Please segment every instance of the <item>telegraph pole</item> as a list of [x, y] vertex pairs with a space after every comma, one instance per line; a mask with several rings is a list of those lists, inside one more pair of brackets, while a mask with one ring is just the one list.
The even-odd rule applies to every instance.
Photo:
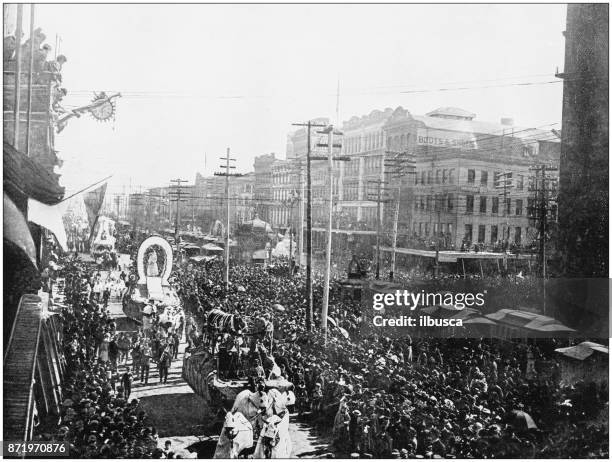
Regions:
[[416, 162], [411, 158], [403, 157], [407, 152], [400, 152], [386, 151], [386, 154], [393, 154], [396, 156], [385, 161], [385, 167], [390, 167], [393, 178], [398, 178], [399, 180], [394, 217], [392, 248], [392, 264], [390, 274], [390, 280], [392, 281], [394, 277], [396, 266], [396, 256], [397, 240], [399, 215], [402, 187], [402, 177], [407, 174], [412, 175], [416, 174]]
[[529, 170], [535, 171], [535, 179], [534, 184], [530, 189], [535, 195], [534, 206], [528, 208], [528, 216], [533, 219], [536, 220], [539, 232], [539, 240], [538, 259], [540, 275], [542, 279], [543, 295], [543, 314], [546, 314], [546, 282], [547, 274], [546, 251], [546, 237], [549, 213], [551, 213], [551, 218], [554, 219], [554, 205], [550, 205], [551, 202], [556, 202], [556, 179], [546, 174], [551, 171], [557, 172], [558, 168], [542, 164], [533, 167]]
[[323, 124], [315, 124], [310, 121], [306, 123], [294, 123], [293, 126], [298, 126], [307, 127], [306, 181], [306, 192], [307, 196], [306, 209], [306, 219], [307, 223], [306, 238], [306, 251], [307, 255], [306, 282], [307, 303], [306, 324], [307, 332], [312, 332], [313, 320], [313, 308], [312, 285], [312, 234], [311, 187], [311, 131], [312, 127], [327, 127]]
[[33, 69], [34, 51], [34, 42], [33, 38], [34, 34], [35, 10], [35, 5], [30, 3], [30, 41], [28, 79], [28, 90], [27, 115], [25, 149], [26, 155], [30, 155], [30, 138], [31, 124], [32, 102]]
[[229, 163], [237, 160], [230, 157], [230, 148], [228, 147], [226, 152], [226, 156], [219, 159], [225, 160], [225, 164], [220, 167], [225, 169], [225, 172], [214, 172], [215, 176], [225, 176], [225, 188], [226, 210], [225, 256], [225, 265], [224, 280], [226, 293], [228, 292], [229, 286], [229, 271], [230, 249], [230, 215], [229, 178], [232, 176], [242, 176], [241, 174], [235, 173], [230, 173], [232, 168], [233, 169], [237, 168]]
[[381, 203], [390, 201], [382, 198], [383, 186], [386, 182], [380, 179], [378, 180], [371, 180], [367, 183], [375, 184], [377, 188], [376, 199], [369, 199], [370, 201], [377, 202], [377, 222], [376, 245], [376, 279], [379, 280], [380, 278], [380, 248], [381, 226]]
[[334, 135], [342, 136], [342, 133], [334, 130], [333, 125], [331, 125], [319, 133], [327, 134], [328, 139], [327, 144], [319, 143], [317, 147], [328, 147], [328, 153], [327, 159], [328, 163], [328, 173], [329, 193], [328, 198], [329, 202], [328, 207], [327, 240], [326, 260], [324, 286], [323, 301], [321, 313], [321, 327], [324, 337], [325, 343], [327, 338], [327, 324], [329, 301], [331, 266], [332, 237], [333, 203], [333, 164], [334, 160], [343, 161], [349, 161], [351, 158], [338, 156], [334, 158], [333, 153], [334, 148], [341, 148], [341, 143], [334, 144]]
[[503, 171], [505, 172], [496, 174], [494, 181], [495, 188], [502, 191], [503, 202], [502, 206], [505, 225], [502, 236], [504, 253], [503, 259], [504, 263], [504, 270], [507, 271], [508, 264], [507, 259], [507, 252], [509, 245], [509, 235], [510, 231], [509, 227], [508, 214], [507, 200], [509, 192], [509, 188], [513, 188], [512, 172]]
[[21, 93], [21, 51], [23, 14], [23, 4], [17, 4], [17, 18], [15, 38], [16, 38], [15, 61], [16, 59], [15, 68], [15, 84], [14, 107], [14, 130], [13, 145], [15, 149], [19, 149], [20, 129], [20, 115]]
[[175, 238], [176, 250], [178, 256], [180, 253], [180, 247], [179, 243], [180, 237], [180, 206], [181, 202], [187, 202], [182, 191], [182, 183], [186, 183], [189, 181], [178, 178], [169, 181], [172, 183], [176, 183], [176, 191], [171, 191], [170, 195], [176, 197], [170, 201], [176, 202], [177, 206], [175, 218]]

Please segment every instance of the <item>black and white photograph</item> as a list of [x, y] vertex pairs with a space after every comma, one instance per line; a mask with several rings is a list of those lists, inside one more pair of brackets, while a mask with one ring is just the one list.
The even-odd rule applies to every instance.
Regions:
[[54, 3], [3, 3], [3, 419], [2, 456], [7, 458], [134, 459], [609, 459], [609, 257], [609, 4], [601, 3]]

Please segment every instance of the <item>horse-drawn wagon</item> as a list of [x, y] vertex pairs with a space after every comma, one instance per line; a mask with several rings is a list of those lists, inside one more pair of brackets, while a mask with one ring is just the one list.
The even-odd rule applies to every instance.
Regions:
[[220, 310], [212, 309], [206, 315], [204, 329], [204, 343], [184, 357], [182, 376], [196, 393], [204, 398], [214, 407], [231, 406], [240, 392], [248, 388], [255, 389], [256, 382], [262, 383], [265, 391], [276, 389], [282, 393], [291, 391], [294, 385], [283, 377], [270, 352], [272, 348], [273, 326], [271, 321], [261, 318], [249, 317], [226, 313]]

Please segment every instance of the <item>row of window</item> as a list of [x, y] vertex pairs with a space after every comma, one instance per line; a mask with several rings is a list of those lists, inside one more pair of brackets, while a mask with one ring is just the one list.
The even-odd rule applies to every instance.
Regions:
[[343, 139], [343, 142], [346, 154], [353, 154], [365, 151], [381, 148], [383, 147], [383, 137], [382, 132], [377, 132], [375, 133], [369, 133], [364, 136], [355, 136]]
[[[489, 172], [485, 170], [481, 170], [478, 184], [484, 187], [503, 187], [505, 183], [507, 188], [514, 188], [518, 190], [524, 190], [524, 176], [519, 174], [514, 177], [512, 172], [501, 172], [497, 171], [493, 173], [493, 183], [490, 185], [489, 176]], [[467, 182], [469, 184], [477, 184], [476, 177], [477, 174], [475, 169], [468, 169]]]
[[[474, 169], [467, 169], [467, 184], [474, 185], [478, 184], [483, 187], [503, 187], [504, 182], [508, 188], [514, 188], [518, 190], [524, 190], [524, 176], [519, 174], [513, 177], [513, 173], [509, 172], [504, 173], [497, 171], [493, 172], [493, 175], [489, 175], [489, 172], [481, 169], [478, 181], [477, 180], [477, 171]], [[455, 184], [455, 168], [450, 169], [422, 170], [415, 177], [415, 184]]]
[[[459, 196], [455, 196], [451, 194], [444, 195], [440, 194], [439, 195], [415, 196], [414, 210], [427, 211], [453, 212], [455, 209], [456, 201]], [[500, 213], [500, 197], [478, 196], [478, 212], [481, 214], [489, 214], [496, 215]], [[510, 215], [523, 216], [523, 199], [518, 199], [506, 198], [505, 207], [503, 211], [505, 215]], [[473, 214], [475, 210], [475, 195], [465, 195], [465, 214]], [[488, 203], [492, 204], [489, 209]]]
[[[468, 243], [495, 244], [506, 239], [512, 240], [517, 244], [521, 244], [523, 234], [522, 227], [512, 227], [506, 231], [506, 236], [502, 236], [502, 232], [503, 227], [496, 225], [478, 225], [475, 229], [473, 224], [465, 224], [464, 227], [463, 241]], [[433, 236], [437, 236], [442, 233], [451, 237], [453, 233], [453, 223], [445, 223], [415, 222], [413, 225], [413, 231], [422, 237]]]

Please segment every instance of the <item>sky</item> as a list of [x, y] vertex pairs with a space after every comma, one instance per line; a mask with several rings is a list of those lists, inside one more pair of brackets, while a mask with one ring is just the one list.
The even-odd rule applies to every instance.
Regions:
[[[112, 174], [108, 192], [121, 193], [169, 183], [169, 179], [183, 178], [193, 182], [197, 171], [208, 176], [220, 168], [220, 158], [229, 146], [239, 172], [252, 172], [254, 156], [272, 152], [284, 159], [288, 133], [295, 129], [290, 124], [318, 117], [336, 118], [337, 86], [340, 81], [339, 121], [389, 107], [402, 106], [414, 114], [424, 114], [440, 106], [456, 106], [477, 114], [477, 120], [494, 121], [510, 116], [520, 127], [538, 127], [561, 121], [562, 83], [505, 86], [512, 83], [556, 81], [555, 70], [563, 68], [566, 6], [554, 4], [473, 5], [141, 5], [45, 4], [36, 6], [36, 25], [46, 33], [48, 43], [55, 48], [56, 34], [61, 37], [60, 52], [69, 58], [63, 69], [63, 82], [68, 91], [64, 106], [73, 107], [88, 104], [94, 91], [121, 92], [115, 121], [100, 123], [88, 116], [72, 120], [55, 142], [64, 162], [61, 181], [69, 193]], [[460, 87], [471, 89], [444, 91], [439, 89]], [[29, 9], [25, 6], [24, 17], [29, 18]]]

